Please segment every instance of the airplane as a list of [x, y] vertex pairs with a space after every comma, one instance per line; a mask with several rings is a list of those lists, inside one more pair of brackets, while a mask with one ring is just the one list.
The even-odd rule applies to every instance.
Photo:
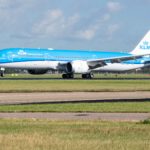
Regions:
[[38, 48], [40, 49], [28, 48], [9, 48], [0, 50], [0, 74], [3, 78], [4, 74], [5, 68], [23, 69], [28, 71], [28, 73], [35, 75], [40, 74], [44, 74], [48, 72], [50, 70], [56, 70], [63, 71], [62, 78], [66, 79], [70, 79], [74, 78], [74, 74], [82, 74], [82, 78], [85, 79], [89, 79], [93, 78], [93, 71], [97, 71], [118, 72], [127, 71], [142, 68], [148, 66], [150, 66], [150, 31], [148, 31], [148, 32], [136, 47], [134, 50], [128, 53], [122, 52], [107, 52], [103, 51], [83, 50], [63, 50], [48, 48], [49, 49], [44, 49]]

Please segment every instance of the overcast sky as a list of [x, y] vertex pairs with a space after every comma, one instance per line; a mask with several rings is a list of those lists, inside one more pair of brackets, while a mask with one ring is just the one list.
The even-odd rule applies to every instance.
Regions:
[[150, 0], [82, 0], [0, 0], [0, 49], [4, 48], [15, 47], [25, 47], [65, 49], [91, 49], [113, 51], [129, 51], [133, 49], [139, 41], [150, 28]]

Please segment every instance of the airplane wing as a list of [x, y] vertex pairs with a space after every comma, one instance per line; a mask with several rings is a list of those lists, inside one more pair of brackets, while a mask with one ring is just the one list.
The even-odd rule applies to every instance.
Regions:
[[107, 63], [120, 63], [124, 61], [133, 60], [139, 59], [143, 57], [143, 56], [147, 56], [150, 55], [150, 54], [147, 54], [143, 55], [135, 55], [125, 56], [119, 57], [105, 58], [100, 59], [88, 60], [87, 61], [88, 64], [90, 69], [93, 69], [107, 65]]

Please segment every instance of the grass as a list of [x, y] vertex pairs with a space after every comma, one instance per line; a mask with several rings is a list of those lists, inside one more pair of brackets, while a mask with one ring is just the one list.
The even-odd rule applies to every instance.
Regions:
[[150, 80], [0, 80], [0, 92], [79, 92], [84, 91], [82, 92], [87, 92], [92, 91], [90, 92], [117, 91], [150, 91]]
[[113, 103], [88, 103], [64, 104], [43, 104], [25, 105], [0, 105], [0, 112], [125, 112], [150, 112], [150, 102], [117, 102]]
[[[38, 120], [34, 119], [30, 120], [28, 119], [24, 120], [18, 119], [0, 119], [0, 150], [24, 150], [28, 149], [37, 150], [84, 150], [84, 149], [89, 150], [111, 150], [141, 150], [150, 149], [150, 120], [148, 119], [138, 123], [132, 122], [112, 122], [90, 121], [58, 121]], [[46, 79], [32, 80], [11, 80], [13, 78], [27, 78], [32, 76], [23, 76], [25, 75], [17, 77], [15, 76], [11, 77], [7, 77], [11, 79], [9, 80], [0, 80], [0, 92], [45, 92], [66, 91], [64, 92], [83, 91], [87, 92], [90, 91], [97, 91], [95, 92], [104, 91], [150, 91], [150, 80], [104, 80], [50, 80]], [[92, 103], [70, 104], [46, 104], [24, 105], [8, 105], [0, 106], [0, 112], [150, 112], [150, 102], [145, 102], [135, 103], [126, 102], [122, 103], [119, 102], [115, 103]], [[50, 78], [46, 74], [43, 78]], [[54, 78], [59, 78], [59, 76], [54, 76]], [[112, 75], [114, 79], [117, 77]], [[124, 74], [123, 78], [127, 78]], [[39, 75], [37, 78], [41, 78]]]
[[20, 120], [12, 119], [14, 120], [4, 119], [0, 119], [0, 150], [25, 150], [29, 149], [36, 150], [78, 150], [110, 150], [143, 150], [150, 149], [150, 124], [143, 124], [142, 122], [138, 123], [132, 122], [133, 123], [123, 122], [111, 122], [89, 121], [59, 121], [37, 120]]
[[146, 124], [150, 124], [150, 119], [145, 119], [145, 120], [140, 123]]
[[[6, 75], [6, 77], [1, 80], [0, 81], [0, 92], [81, 92], [81, 91], [85, 92], [89, 92], [89, 91], [93, 92], [114, 91], [150, 91], [150, 80], [140, 80], [141, 77], [145, 79], [150, 78], [150, 75], [146, 74], [118, 74], [117, 76], [114, 74], [95, 74], [95, 78], [97, 79], [89, 80], [83, 80], [78, 78], [81, 75], [78, 75], [74, 76], [79, 79], [75, 80], [60, 80], [61, 76], [61, 74], [54, 74], [36, 75], [20, 74], [16, 76], [14, 73], [13, 76], [9, 74], [10, 75]], [[128, 80], [127, 79], [134, 78], [138, 79], [139, 77], [139, 80]], [[114, 80], [112, 79], [117, 79], [115, 78], [120, 79], [126, 79], [126, 80]], [[108, 80], [106, 79], [111, 78], [112, 80]], [[103, 80], [97, 80], [100, 79], [103, 78]]]

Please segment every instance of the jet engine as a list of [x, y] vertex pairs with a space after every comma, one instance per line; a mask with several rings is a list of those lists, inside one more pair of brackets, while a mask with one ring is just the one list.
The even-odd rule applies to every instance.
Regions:
[[86, 61], [75, 61], [67, 63], [67, 68], [66, 66], [67, 73], [88, 73], [89, 71], [89, 67]]

